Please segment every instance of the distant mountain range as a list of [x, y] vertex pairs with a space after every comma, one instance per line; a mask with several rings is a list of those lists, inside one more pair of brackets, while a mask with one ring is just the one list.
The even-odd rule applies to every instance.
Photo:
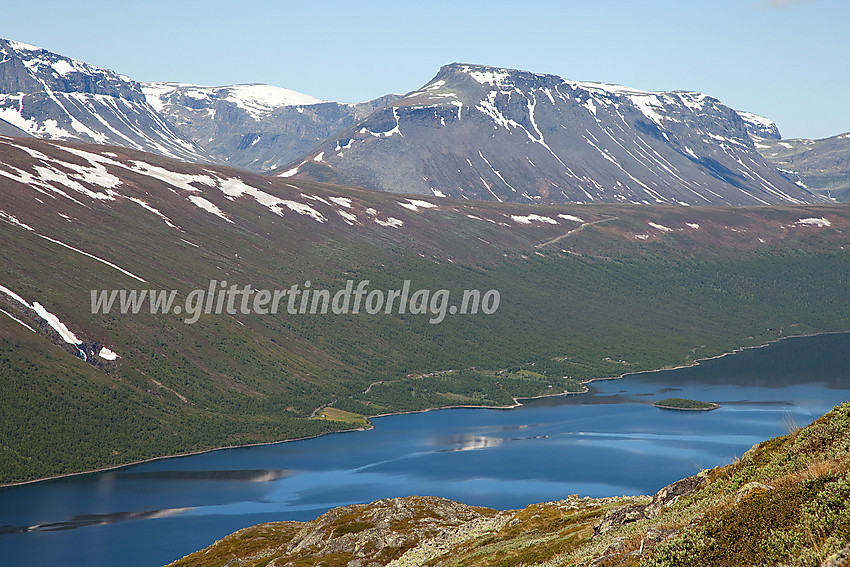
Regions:
[[30, 135], [44, 138], [123, 146], [197, 163], [226, 164], [256, 172], [272, 172], [289, 177], [354, 185], [384, 191], [527, 203], [596, 202], [660, 204], [757, 204], [818, 202], [827, 197], [848, 198], [843, 166], [850, 154], [840, 143], [799, 142], [806, 156], [790, 160], [779, 131], [770, 119], [729, 108], [707, 94], [680, 91], [652, 93], [621, 86], [571, 81], [557, 77], [501, 68], [459, 64], [446, 65], [430, 83], [404, 96], [389, 95], [357, 104], [325, 102], [291, 90], [265, 85], [206, 87], [176, 83], [138, 83], [116, 73], [12, 40], [0, 40], [0, 135]]
[[265, 85], [239, 85], [219, 87], [208, 87], [171, 83], [146, 83], [141, 86], [149, 103], [160, 112], [182, 133], [201, 146], [218, 161], [257, 172], [272, 170], [309, 152], [318, 144], [336, 132], [349, 128], [376, 110], [399, 98], [397, 95], [387, 95], [374, 100], [355, 104], [321, 101], [310, 96], [286, 89]]
[[850, 133], [819, 140], [797, 139], [755, 139], [755, 145], [769, 162], [790, 177], [797, 177], [802, 185], [812, 191], [836, 200], [846, 202], [850, 201]]

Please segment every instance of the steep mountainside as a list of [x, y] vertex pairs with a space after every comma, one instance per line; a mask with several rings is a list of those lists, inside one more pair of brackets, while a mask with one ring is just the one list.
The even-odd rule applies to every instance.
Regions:
[[334, 509], [313, 521], [269, 523], [241, 530], [175, 563], [172, 567], [269, 566], [359, 565], [400, 567], [433, 566], [680, 566], [684, 567], [751, 566], [845, 566], [850, 558], [850, 418], [850, 403], [844, 404], [805, 428], [754, 446], [735, 464], [708, 470], [665, 487], [651, 497], [591, 499], [573, 496], [561, 501], [530, 505], [523, 510], [505, 511], [471, 507], [439, 498], [414, 496]]
[[764, 161], [753, 145], [749, 133], [778, 134], [769, 122], [747, 113], [743, 116], [711, 97], [693, 92], [650, 93], [620, 86], [569, 81], [554, 76], [483, 66], [455, 64], [444, 66], [432, 81], [325, 143], [303, 159], [288, 165], [279, 172], [282, 176], [332, 181], [387, 191], [526, 203], [593, 202], [706, 204], [753, 204], [817, 202], [820, 198], [789, 181]]
[[748, 132], [751, 138], [756, 138], [772, 140], [777, 140], [781, 139], [780, 131], [773, 121], [761, 116], [751, 113], [738, 110], [737, 113], [745, 123]]
[[11, 137], [27, 137], [30, 135], [28, 133], [7, 122], [4, 120], [0, 119], [0, 135]]
[[43, 138], [118, 145], [194, 162], [214, 161], [203, 149], [186, 138], [165, 121], [147, 102], [139, 84], [110, 70], [103, 69], [36, 47], [10, 40], [0, 39], [0, 118], [31, 135]]
[[[316, 409], [328, 405], [361, 416], [450, 405], [506, 406], [515, 398], [570, 389], [575, 381], [680, 364], [790, 334], [850, 329], [850, 295], [847, 290], [850, 207], [838, 205], [720, 208], [613, 205], [526, 205], [398, 195], [255, 174], [219, 166], [194, 165], [123, 148], [54, 142], [31, 138], [0, 139], [0, 407], [0, 483], [226, 445], [284, 439], [363, 425], [362, 417]], [[320, 311], [334, 293], [344, 299], [349, 281], [368, 292], [358, 310]], [[463, 314], [464, 289], [499, 295], [498, 310]], [[389, 307], [390, 293], [403, 290], [408, 280], [410, 295]], [[304, 303], [306, 288], [328, 294]], [[271, 292], [282, 292], [276, 313], [269, 304]], [[385, 299], [390, 313], [374, 306]]]
[[755, 145], [768, 162], [784, 171], [789, 178], [797, 180], [801, 186], [832, 199], [845, 202], [850, 201], [850, 133], [819, 140], [797, 139], [756, 139]]
[[400, 97], [389, 95], [370, 101], [354, 104], [320, 101], [310, 96], [270, 85], [237, 85], [221, 87], [209, 87], [172, 83], [145, 83], [142, 87], [149, 103], [171, 122], [176, 128], [223, 163], [259, 172], [274, 169], [305, 154], [334, 133], [348, 128], [378, 109]]

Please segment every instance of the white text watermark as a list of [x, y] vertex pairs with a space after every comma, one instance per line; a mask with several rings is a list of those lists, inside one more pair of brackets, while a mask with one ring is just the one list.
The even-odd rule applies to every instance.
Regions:
[[123, 315], [143, 313], [183, 315], [185, 324], [193, 324], [204, 314], [258, 315], [351, 314], [393, 314], [430, 315], [429, 324], [441, 323], [447, 315], [492, 314], [498, 309], [501, 299], [498, 290], [492, 289], [482, 293], [478, 290], [464, 290], [459, 304], [451, 302], [451, 292], [447, 288], [433, 291], [425, 289], [411, 290], [411, 280], [404, 280], [400, 289], [369, 289], [370, 280], [362, 280], [355, 285], [354, 280], [347, 280], [344, 288], [332, 291], [327, 289], [313, 289], [310, 281], [284, 289], [256, 289], [250, 285], [230, 284], [226, 281], [210, 280], [208, 288], [191, 290], [180, 303], [177, 290], [91, 290], [91, 314], [107, 314], [117, 312]]

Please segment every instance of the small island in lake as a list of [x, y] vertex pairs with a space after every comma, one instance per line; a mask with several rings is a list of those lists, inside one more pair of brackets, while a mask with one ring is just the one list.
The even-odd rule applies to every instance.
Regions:
[[680, 398], [666, 398], [666, 399], [655, 402], [653, 406], [663, 409], [701, 411], [710, 411], [719, 408], [719, 404]]

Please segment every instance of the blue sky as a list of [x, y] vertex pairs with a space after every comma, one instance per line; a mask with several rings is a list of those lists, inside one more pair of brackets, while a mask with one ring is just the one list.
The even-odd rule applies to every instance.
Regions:
[[850, 131], [850, 72], [850, 3], [845, 0], [697, 0], [429, 1], [339, 0], [283, 2], [163, 1], [120, 3], [81, 0], [72, 2], [30, 1], [5, 5], [0, 20], [0, 36], [32, 44], [126, 74], [138, 81], [165, 80], [211, 85], [261, 82], [288, 88], [326, 100], [356, 102], [391, 92], [409, 92], [426, 83], [443, 64], [454, 62], [478, 63], [554, 74], [570, 79], [617, 83], [648, 90], [697, 90], [714, 96], [730, 106], [773, 118], [785, 137], [825, 137]]

